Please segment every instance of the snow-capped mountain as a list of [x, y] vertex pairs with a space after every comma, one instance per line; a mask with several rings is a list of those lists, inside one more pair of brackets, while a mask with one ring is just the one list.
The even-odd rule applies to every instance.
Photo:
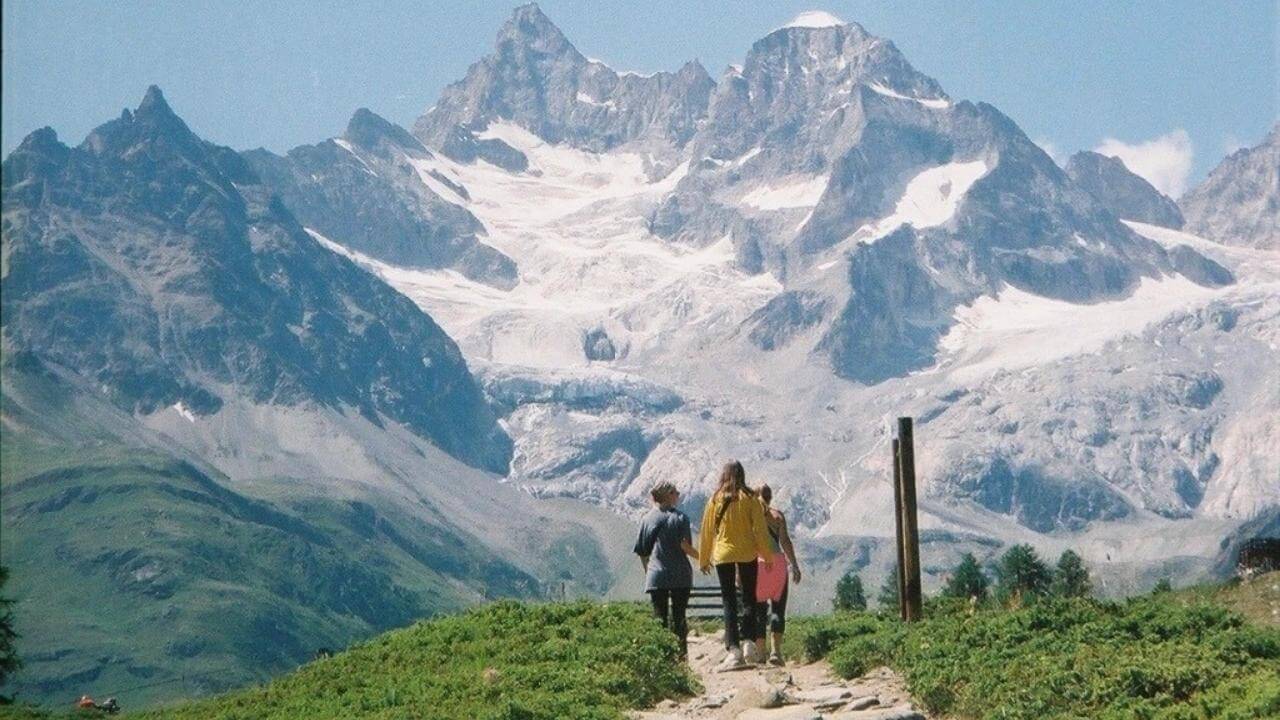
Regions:
[[1082, 151], [1071, 156], [1065, 169], [1073, 182], [1088, 192], [1116, 217], [1176, 229], [1182, 228], [1184, 221], [1176, 203], [1153, 187], [1150, 183], [1130, 171], [1119, 158], [1106, 156], [1090, 151]]
[[805, 16], [757, 41], [742, 64], [724, 72], [692, 137], [663, 146], [675, 162], [657, 167], [648, 142], [620, 138], [609, 124], [581, 124], [566, 81], [589, 64], [537, 9], [525, 6], [504, 26], [495, 50], [414, 126], [428, 147], [464, 128], [468, 146], [501, 148], [501, 156], [445, 151], [431, 167], [469, 190], [462, 205], [484, 225], [486, 242], [518, 264], [521, 282], [504, 292], [446, 272], [408, 270], [335, 244], [418, 302], [457, 339], [517, 444], [509, 478], [536, 495], [585, 498], [628, 514], [643, 506], [648, 484], [667, 478], [685, 487], [695, 509], [723, 457], [742, 457], [756, 480], [769, 480], [801, 528], [822, 595], [827, 581], [852, 563], [884, 563], [878, 545], [848, 538], [891, 535], [887, 420], [902, 414], [918, 417], [926, 528], [940, 558], [967, 543], [1030, 540], [1048, 548], [1076, 545], [1100, 563], [1139, 536], [1150, 540], [1102, 571], [1114, 582], [1133, 582], [1147, 572], [1205, 573], [1232, 527], [1280, 502], [1276, 453], [1251, 451], [1276, 438], [1276, 277], [1266, 253], [1234, 252], [1167, 228], [1126, 221], [1061, 169], [994, 107], [951, 98], [887, 41], [824, 14]]
[[1186, 193], [1179, 201], [1189, 231], [1226, 244], [1241, 245], [1274, 250], [1280, 249], [1280, 124], [1277, 124], [1258, 146], [1239, 150], [1224, 159], [1199, 186]]

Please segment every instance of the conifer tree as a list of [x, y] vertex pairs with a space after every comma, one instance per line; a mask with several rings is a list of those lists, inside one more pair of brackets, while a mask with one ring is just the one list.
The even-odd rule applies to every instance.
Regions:
[[976, 559], [972, 553], [965, 553], [960, 563], [954, 570], [943, 591], [943, 596], [963, 599], [976, 598], [980, 601], [987, 598], [990, 581], [983, 572]]
[[996, 569], [998, 596], [1004, 601], [1017, 603], [1046, 595], [1051, 589], [1052, 576], [1048, 567], [1038, 556], [1033, 548], [1027, 544], [1020, 544], [1010, 548], [1001, 559]]
[[[18, 636], [14, 629], [14, 620], [11, 608], [14, 601], [0, 595], [0, 686], [3, 686], [9, 676], [19, 668], [21, 664], [14, 649], [14, 642]], [[0, 591], [2, 593], [8, 577], [8, 569], [0, 565]]]
[[835, 611], [861, 611], [866, 609], [867, 604], [862, 583], [860, 577], [852, 571], [848, 571], [841, 577], [836, 586], [836, 593], [832, 603]]
[[1084, 566], [1082, 558], [1072, 550], [1066, 550], [1061, 554], [1054, 573], [1053, 588], [1053, 594], [1059, 597], [1075, 598], [1084, 597], [1090, 594], [1092, 588], [1088, 571]]

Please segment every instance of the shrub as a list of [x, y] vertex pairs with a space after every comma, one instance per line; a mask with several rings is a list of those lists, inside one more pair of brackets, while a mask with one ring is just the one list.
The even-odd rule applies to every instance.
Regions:
[[885, 663], [902, 671], [912, 692], [931, 714], [977, 719], [1038, 718], [1064, 720], [1069, 718], [1194, 720], [1275, 717], [1280, 709], [1280, 629], [1246, 624], [1240, 616], [1221, 607], [1164, 594], [1120, 602], [1050, 597], [1022, 608], [986, 610], [973, 614], [955, 611], [962, 603], [945, 600], [930, 605], [925, 621], [909, 624], [878, 616], [839, 616], [801, 621], [793, 633], [812, 658], [825, 653], [836, 671], [849, 678]]
[[576, 603], [535, 605], [504, 601], [491, 603], [461, 615], [424, 622], [382, 635], [335, 657], [319, 660], [264, 686], [139, 715], [148, 718], [204, 719], [261, 718], [265, 720], [340, 718], [483, 718], [487, 720], [573, 718], [585, 719], [622, 718], [624, 709], [647, 706], [664, 698], [690, 694], [696, 687], [685, 666], [677, 660], [676, 636], [662, 628], [639, 604]]

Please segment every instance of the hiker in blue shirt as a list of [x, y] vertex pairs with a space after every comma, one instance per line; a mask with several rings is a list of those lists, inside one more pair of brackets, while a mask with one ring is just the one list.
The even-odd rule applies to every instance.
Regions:
[[692, 543], [689, 517], [675, 507], [679, 500], [679, 492], [671, 482], [660, 482], [651, 489], [651, 496], [657, 507], [643, 518], [634, 550], [646, 571], [645, 589], [650, 595], [655, 614], [665, 627], [671, 628], [679, 639], [681, 660], [687, 656], [687, 631], [686, 612], [692, 585], [692, 568], [687, 558], [699, 559]]

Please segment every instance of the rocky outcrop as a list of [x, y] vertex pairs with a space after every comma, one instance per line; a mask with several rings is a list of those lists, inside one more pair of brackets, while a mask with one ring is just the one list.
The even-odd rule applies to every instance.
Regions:
[[444, 89], [439, 101], [414, 124], [414, 134], [430, 147], [438, 147], [448, 156], [464, 161], [480, 158], [510, 170], [523, 170], [523, 155], [498, 139], [476, 137], [495, 121], [511, 121], [547, 141], [600, 152], [630, 143], [653, 154], [668, 171], [673, 163], [673, 152], [691, 140], [705, 111], [714, 83], [700, 63], [690, 61], [677, 71], [651, 74], [619, 73], [600, 62], [584, 57], [535, 4], [519, 6], [497, 35], [494, 52], [471, 66], [464, 79]]
[[1090, 194], [1100, 203], [1118, 217], [1176, 229], [1182, 227], [1184, 221], [1176, 203], [1161, 193], [1145, 180], [1130, 171], [1119, 158], [1105, 156], [1091, 151], [1083, 151], [1071, 156], [1066, 167], [1066, 172], [1073, 182]]
[[283, 158], [260, 148], [243, 154], [249, 164], [303, 225], [352, 250], [395, 265], [425, 269], [453, 269], [474, 280], [506, 289], [517, 283], [516, 263], [481, 240], [486, 230], [463, 205], [468, 197], [467, 189], [447, 176], [443, 169], [432, 164], [435, 156], [408, 132], [363, 108], [355, 112], [342, 137], [292, 149]]
[[1180, 198], [1179, 204], [1186, 219], [1187, 231], [1230, 245], [1245, 246], [1267, 249], [1280, 249], [1280, 124], [1277, 124], [1258, 146], [1239, 150], [1224, 159], [1201, 184]]

